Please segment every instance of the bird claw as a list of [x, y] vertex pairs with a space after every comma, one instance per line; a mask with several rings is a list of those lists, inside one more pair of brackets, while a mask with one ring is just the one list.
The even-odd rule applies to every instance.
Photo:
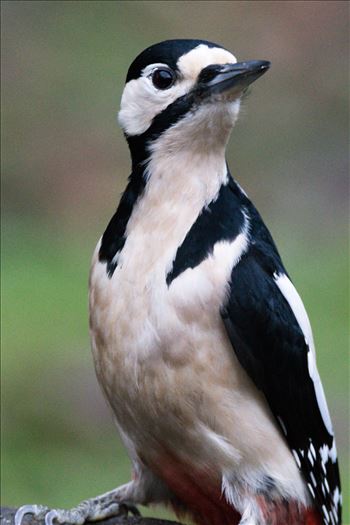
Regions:
[[41, 505], [22, 505], [17, 511], [15, 515], [14, 522], [15, 525], [22, 525], [22, 521], [24, 517], [26, 514], [30, 514], [34, 515], [37, 519], [43, 519], [50, 510], [49, 507]]
[[121, 503], [113, 502], [109, 502], [105, 505], [101, 505], [98, 499], [83, 501], [79, 506], [69, 510], [57, 509], [50, 509], [49, 507], [41, 505], [25, 505], [19, 508], [15, 515], [14, 525], [24, 525], [23, 519], [25, 515], [30, 514], [37, 520], [44, 520], [45, 525], [65, 524], [68, 525], [82, 525], [88, 520], [96, 520], [114, 516], [121, 516], [126, 517], [130, 513], [135, 516], [140, 516], [140, 513], [136, 506], [126, 501]]
[[44, 520], [45, 525], [54, 525], [56, 519], [57, 523], [77, 524], [76, 525], [84, 523], [85, 519], [83, 517], [82, 513], [77, 513], [73, 508], [72, 517], [76, 519], [70, 520], [67, 515], [71, 512], [66, 510], [54, 509], [50, 509], [49, 507], [40, 505], [24, 505], [18, 509], [15, 515], [14, 525], [24, 525], [23, 519], [25, 515], [29, 514], [33, 516], [38, 521]]
[[58, 511], [56, 510], [50, 510], [45, 516], [45, 525], [53, 525], [54, 519], [59, 517]]
[[126, 502], [123, 502], [119, 504], [119, 514], [125, 516], [126, 518], [130, 512], [133, 516], [141, 516], [141, 514], [137, 507], [134, 505], [130, 503]]

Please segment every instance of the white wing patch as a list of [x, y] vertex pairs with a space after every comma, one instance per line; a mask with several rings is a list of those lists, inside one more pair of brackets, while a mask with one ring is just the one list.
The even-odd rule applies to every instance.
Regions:
[[313, 352], [315, 351], [312, 331], [309, 319], [303, 303], [297, 291], [292, 283], [289, 279], [286, 274], [279, 274], [275, 273], [274, 278], [277, 285], [283, 295], [289, 304], [300, 327], [305, 337], [306, 343]]
[[193, 308], [193, 302], [209, 303], [210, 302], [214, 309], [219, 310], [227, 291], [227, 287], [233, 267], [238, 263], [241, 257], [245, 252], [248, 246], [248, 225], [245, 225], [242, 232], [232, 241], [219, 241], [214, 244], [213, 250], [200, 264], [193, 268], [188, 268], [173, 280], [169, 288], [169, 292], [172, 298], [177, 300], [177, 305], [185, 301], [189, 307]]
[[308, 316], [302, 301], [297, 291], [292, 283], [285, 274], [279, 274], [275, 273], [274, 278], [277, 286], [289, 304], [300, 327], [304, 335], [307, 346], [308, 344], [309, 350], [307, 355], [308, 361], [308, 366], [309, 374], [313, 381], [316, 397], [325, 427], [330, 435], [334, 434], [329, 412], [323, 388], [317, 368], [315, 356], [315, 350], [312, 331]]
[[323, 388], [319, 374], [316, 365], [315, 355], [309, 350], [308, 353], [308, 365], [310, 377], [312, 378], [314, 384], [315, 392], [318, 404], [322, 417], [324, 423], [326, 427], [329, 434], [333, 435], [334, 433], [326, 400]]

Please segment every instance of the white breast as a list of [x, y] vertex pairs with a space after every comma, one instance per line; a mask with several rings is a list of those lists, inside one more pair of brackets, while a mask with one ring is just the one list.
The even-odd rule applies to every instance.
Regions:
[[90, 286], [90, 315], [92, 344], [97, 374], [121, 428], [149, 464], [156, 462], [160, 449], [172, 450], [187, 464], [195, 463], [217, 473], [218, 479], [233, 479], [238, 471], [252, 485], [267, 471], [278, 479], [284, 493], [304, 501], [307, 496], [295, 462], [279, 432], [264, 399], [239, 364], [226, 334], [220, 315], [220, 306], [224, 299], [231, 271], [247, 247], [247, 232], [242, 232], [233, 242], [218, 242], [209, 256], [193, 269], [188, 268], [167, 286], [166, 275], [170, 271], [177, 251], [202, 208], [215, 197], [227, 175], [224, 161], [206, 156], [194, 177], [188, 179], [187, 159], [184, 153], [182, 169], [178, 170], [168, 158], [162, 158], [163, 167], [159, 174], [154, 168], [143, 197], [137, 202], [127, 227], [126, 241], [111, 280], [107, 276], [105, 263], [98, 262], [98, 246], [93, 259]]
[[[170, 347], [178, 347], [179, 338], [182, 339], [184, 316], [191, 316], [200, 303], [206, 303], [206, 308], [214, 313], [223, 297], [228, 277], [236, 256], [243, 250], [246, 240], [240, 236], [235, 243], [222, 243], [215, 248], [215, 252], [194, 271], [188, 269], [167, 288], [166, 275], [170, 271], [178, 249], [203, 207], [216, 197], [222, 183], [227, 177], [225, 162], [215, 157], [208, 156], [196, 165], [196, 172], [187, 181], [188, 163], [186, 155], [176, 167], [163, 157], [161, 163], [154, 161], [155, 166], [146, 187], [144, 196], [137, 202], [127, 226], [125, 246], [118, 256], [118, 265], [111, 279], [107, 278], [105, 265], [98, 262], [98, 247], [95, 253], [91, 275], [91, 318], [93, 327], [101, 333], [101, 339], [109, 335], [109, 341], [104, 352], [114, 359], [124, 357], [126, 362], [140, 363], [163, 352], [168, 353]], [[136, 375], [142, 372], [134, 363], [133, 368]], [[186, 294], [190, 281], [191, 287]]]

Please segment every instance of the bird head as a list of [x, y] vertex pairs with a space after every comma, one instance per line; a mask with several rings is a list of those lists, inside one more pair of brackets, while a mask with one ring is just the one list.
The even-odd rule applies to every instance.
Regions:
[[192, 152], [199, 151], [207, 151], [214, 148], [225, 148], [230, 132], [237, 119], [242, 95], [250, 84], [262, 75], [270, 66], [269, 62], [261, 60], [238, 62], [234, 55], [219, 45], [201, 40], [188, 40], [183, 39], [165, 41], [151, 46], [138, 55], [129, 68], [123, 93], [119, 115], [119, 122], [124, 132], [130, 147], [133, 164], [145, 162], [161, 138], [162, 146], [167, 153], [185, 150], [190, 147]]

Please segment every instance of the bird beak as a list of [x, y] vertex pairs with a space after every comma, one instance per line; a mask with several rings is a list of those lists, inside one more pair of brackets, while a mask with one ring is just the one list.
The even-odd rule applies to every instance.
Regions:
[[266, 72], [270, 66], [270, 61], [249, 61], [232, 64], [216, 65], [210, 65], [203, 69], [199, 75], [197, 83], [195, 87], [195, 93], [201, 98], [206, 98], [212, 95], [225, 93], [228, 92], [239, 95], [253, 82]]

